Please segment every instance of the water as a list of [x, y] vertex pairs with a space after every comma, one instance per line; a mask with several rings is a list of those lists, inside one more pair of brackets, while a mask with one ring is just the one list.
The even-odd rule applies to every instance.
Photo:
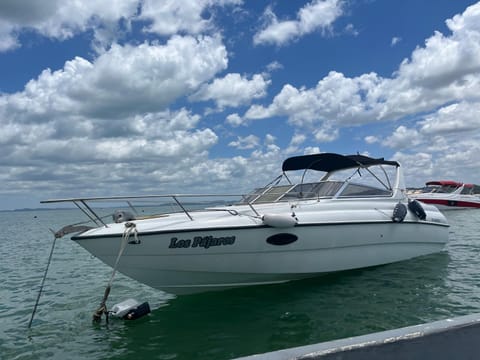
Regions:
[[0, 359], [200, 359], [225, 359], [375, 332], [468, 314], [480, 311], [480, 238], [478, 234], [480, 210], [450, 211], [447, 216], [451, 224], [449, 242], [443, 252], [400, 263], [283, 284], [177, 297], [149, 288], [117, 273], [108, 302], [110, 306], [131, 297], [149, 302], [153, 311], [149, 316], [130, 322], [114, 319], [108, 324], [92, 325], [92, 314], [98, 307], [111, 274], [110, 269], [66, 237], [57, 241], [45, 286], [31, 329], [27, 328], [46, 264], [53, 239], [48, 227], [56, 229], [79, 218], [77, 211], [48, 211], [0, 212]]

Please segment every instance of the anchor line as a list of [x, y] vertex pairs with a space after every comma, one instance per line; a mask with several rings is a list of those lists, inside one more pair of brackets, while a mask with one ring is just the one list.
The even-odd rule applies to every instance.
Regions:
[[45, 267], [44, 275], [42, 279], [40, 287], [34, 307], [32, 313], [30, 320], [28, 324], [28, 328], [30, 329], [37, 309], [43, 289], [51, 261], [53, 255], [56, 242], [56, 241], [58, 237], [55, 235], [55, 231], [52, 230], [52, 229], [48, 229], [54, 234], [54, 239], [52, 245], [48, 259], [46, 269]]
[[129, 238], [133, 232], [135, 238], [135, 242], [139, 243], [138, 237], [138, 233], [136, 228], [136, 224], [131, 222], [125, 223], [125, 228], [124, 232], [122, 236], [122, 240], [119, 251], [113, 269], [110, 279], [105, 290], [103, 298], [98, 309], [94, 312], [92, 321], [97, 323], [101, 321], [102, 314], [105, 314], [106, 318], [106, 322], [108, 323], [108, 317], [109, 313], [107, 309], [106, 302], [108, 298], [111, 288], [117, 269], [118, 264], [126, 246]]

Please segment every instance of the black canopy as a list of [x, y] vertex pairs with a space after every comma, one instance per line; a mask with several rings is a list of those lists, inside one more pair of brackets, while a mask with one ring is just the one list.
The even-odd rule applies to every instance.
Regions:
[[361, 155], [343, 155], [332, 153], [322, 153], [320, 154], [297, 156], [286, 159], [283, 163], [282, 168], [283, 171], [301, 170], [309, 169], [327, 172], [351, 168], [362, 167], [366, 167], [374, 165], [383, 165], [381, 164], [396, 166], [400, 165], [395, 161], [388, 161], [381, 158], [376, 159]]

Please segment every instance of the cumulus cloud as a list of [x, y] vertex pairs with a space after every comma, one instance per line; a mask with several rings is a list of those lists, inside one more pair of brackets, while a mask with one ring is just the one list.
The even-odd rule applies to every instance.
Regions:
[[259, 74], [254, 74], [250, 80], [248, 78], [237, 73], [230, 73], [225, 76], [226, 77], [214, 79], [212, 83], [202, 85], [200, 89], [189, 98], [193, 101], [202, 101], [213, 100], [219, 109], [223, 109], [226, 107], [237, 107], [241, 105], [248, 104], [254, 99], [258, 99], [264, 97], [266, 94], [266, 90], [271, 81], [263, 75]]
[[376, 143], [380, 141], [378, 137], [371, 135], [364, 137], [365, 142], [369, 144], [372, 144]]
[[297, 133], [292, 136], [290, 143], [291, 146], [296, 146], [300, 145], [305, 142], [305, 141], [307, 138], [305, 134], [301, 134]]
[[144, 43], [136, 47], [116, 45], [93, 61], [78, 57], [65, 63], [63, 68], [56, 71], [46, 70], [36, 79], [30, 81], [21, 92], [0, 95], [0, 123], [5, 134], [0, 141], [4, 155], [0, 160], [0, 167], [8, 170], [5, 190], [20, 191], [34, 180], [35, 188], [57, 186], [59, 191], [68, 187], [79, 187], [79, 183], [88, 183], [87, 174], [95, 174], [96, 190], [101, 193], [122, 192], [122, 187], [133, 189], [137, 180], [131, 173], [141, 174], [145, 190], [155, 189], [154, 184], [162, 179], [165, 186], [179, 181], [158, 173], [158, 167], [165, 173], [182, 173], [198, 162], [204, 162], [208, 157], [208, 150], [219, 141], [213, 129], [199, 127], [200, 116], [185, 109], [170, 111], [169, 106], [176, 100], [197, 90], [201, 84], [210, 80], [227, 66], [226, 49], [218, 37], [173, 36], [165, 45]]
[[471, 131], [478, 131], [480, 128], [480, 103], [473, 103], [464, 102], [453, 104], [440, 108], [437, 112], [427, 115], [424, 120], [419, 122], [420, 131], [426, 135], [452, 133]]
[[23, 31], [34, 31], [43, 36], [59, 40], [65, 40], [88, 30], [94, 32], [94, 38], [95, 48], [100, 51], [108, 48], [122, 31], [130, 28], [133, 22], [145, 22], [144, 31], [164, 35], [170, 35], [181, 33], [196, 35], [212, 29], [212, 19], [203, 17], [205, 10], [210, 8], [240, 5], [243, 0], [202, 0], [187, 2], [180, 2], [173, 0], [114, 0], [107, 2], [92, 0], [77, 1], [73, 0], [52, 0], [48, 1], [24, 0], [5, 0], [0, 3], [0, 51], [11, 50], [21, 45], [17, 36]]
[[229, 143], [229, 146], [244, 150], [247, 149], [253, 149], [259, 146], [260, 142], [260, 140], [257, 136], [253, 135], [249, 135], [245, 137], [241, 137], [239, 135], [236, 140]]
[[61, 40], [68, 39], [79, 33], [88, 30], [97, 31], [99, 22], [106, 28], [117, 29], [117, 22], [123, 18], [127, 23], [136, 15], [139, 0], [114, 0], [107, 3], [90, 0], [85, 1], [65, 0], [56, 0], [43, 2], [28, 0], [7, 0], [0, 2], [0, 44], [4, 44], [0, 50], [8, 50], [20, 46], [17, 35], [24, 30], [33, 30], [46, 37]]
[[339, 133], [338, 129], [333, 129], [323, 128], [325, 129], [320, 129], [314, 132], [314, 138], [319, 142], [329, 142], [333, 141], [337, 139], [339, 135]]
[[402, 125], [397, 128], [392, 135], [386, 138], [382, 143], [384, 145], [396, 149], [404, 149], [409, 147], [413, 147], [419, 144], [422, 140], [421, 136], [416, 129], [410, 129]]
[[264, 44], [272, 44], [281, 46], [295, 39], [318, 30], [327, 31], [331, 26], [343, 13], [343, 1], [337, 0], [314, 0], [306, 5], [298, 11], [296, 20], [279, 20], [270, 7], [264, 11], [265, 24], [264, 28], [254, 35], [253, 43], [257, 45]]
[[242, 118], [236, 113], [235, 113], [227, 116], [226, 121], [226, 123], [234, 127], [237, 127], [243, 124], [244, 124], [244, 122]]
[[[166, 111], [125, 118], [117, 121], [116, 126], [135, 128], [136, 132], [132, 131], [124, 135], [115, 136], [104, 129], [105, 121], [93, 122], [93, 130], [90, 136], [73, 135], [69, 137], [58, 137], [50, 132], [56, 127], [54, 123], [18, 127], [12, 135], [22, 136], [25, 140], [3, 144], [2, 148], [4, 155], [0, 163], [5, 175], [3, 193], [21, 192], [24, 187], [34, 187], [43, 191], [45, 196], [54, 189], [57, 194], [71, 193], [73, 188], [80, 194], [84, 188], [92, 195], [132, 192], [137, 192], [138, 177], [141, 176], [142, 192], [156, 192], [178, 183], [179, 179], [189, 180], [181, 183], [186, 186], [194, 184], [200, 180], [189, 177], [187, 171], [197, 164], [207, 161], [209, 149], [217, 143], [219, 137], [210, 129], [197, 127], [200, 117], [183, 109], [176, 112]], [[95, 186], [84, 185], [91, 183], [94, 178]]]
[[434, 112], [439, 108], [453, 102], [477, 103], [480, 99], [480, 3], [467, 7], [463, 14], [459, 14], [446, 22], [452, 33], [447, 36], [437, 32], [427, 39], [424, 46], [416, 48], [409, 59], [405, 59], [391, 78], [385, 78], [373, 73], [365, 74], [351, 78], [332, 70], [327, 76], [320, 80], [314, 88], [296, 87], [287, 83], [269, 105], [252, 105], [243, 116], [247, 119], [263, 119], [278, 116], [287, 117], [289, 122], [298, 128], [316, 128], [324, 126], [351, 126], [389, 120], [397, 120], [410, 115], [422, 112]]
[[162, 35], [170, 35], [183, 32], [191, 34], [197, 34], [205, 31], [213, 26], [211, 18], [206, 18], [203, 14], [205, 10], [211, 7], [216, 6], [238, 5], [242, 4], [242, 0], [206, 0], [188, 1], [166, 0], [159, 1], [157, 0], [144, 0], [141, 4], [141, 12], [138, 18], [140, 20], [147, 20], [151, 23], [145, 27], [144, 31], [151, 32]]
[[292, 85], [286, 84], [274, 98], [272, 104], [267, 107], [254, 105], [246, 112], [245, 117], [251, 119], [259, 119], [277, 116], [287, 116], [291, 124], [300, 127], [315, 127], [324, 122], [330, 122], [334, 120], [339, 124], [349, 125], [368, 122], [376, 116], [373, 107], [375, 99], [370, 97], [371, 91], [376, 88], [382, 80], [375, 74], [367, 74], [354, 78], [348, 78], [339, 72], [332, 71], [324, 78], [318, 82], [316, 87], [311, 89], [302, 88], [298, 89]]
[[29, 81], [23, 92], [0, 97], [0, 111], [6, 119], [18, 122], [49, 121], [53, 118], [60, 118], [73, 116], [115, 119], [137, 113], [158, 111], [163, 110], [179, 97], [193, 92], [204, 82], [214, 77], [216, 73], [227, 67], [227, 55], [226, 50], [220, 39], [215, 37], [201, 37], [197, 38], [174, 36], [164, 45], [144, 43], [137, 47], [116, 45], [92, 62], [79, 57], [65, 63], [64, 68], [53, 72], [47, 68], [37, 79]]

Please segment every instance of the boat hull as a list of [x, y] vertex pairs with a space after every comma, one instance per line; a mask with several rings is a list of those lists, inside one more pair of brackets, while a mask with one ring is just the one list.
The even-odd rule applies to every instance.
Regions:
[[477, 201], [471, 201], [464, 199], [450, 199], [446, 198], [442, 199], [438, 198], [427, 198], [417, 197], [417, 200], [427, 204], [431, 204], [436, 206], [441, 210], [452, 210], [475, 209], [480, 209], [480, 199]]
[[[155, 288], [174, 294], [184, 294], [224, 289], [242, 286], [279, 283], [333, 272], [380, 265], [404, 260], [441, 251], [448, 238], [448, 225], [415, 221], [393, 223], [389, 220], [357, 223], [305, 224], [283, 229], [256, 225], [225, 229], [203, 229], [184, 231], [162, 231], [139, 234], [139, 243], [132, 242], [127, 244], [118, 264], [118, 270], [131, 278]], [[121, 234], [98, 237], [86, 237], [78, 236], [74, 238], [81, 246], [107, 264], [113, 267], [122, 242]]]

